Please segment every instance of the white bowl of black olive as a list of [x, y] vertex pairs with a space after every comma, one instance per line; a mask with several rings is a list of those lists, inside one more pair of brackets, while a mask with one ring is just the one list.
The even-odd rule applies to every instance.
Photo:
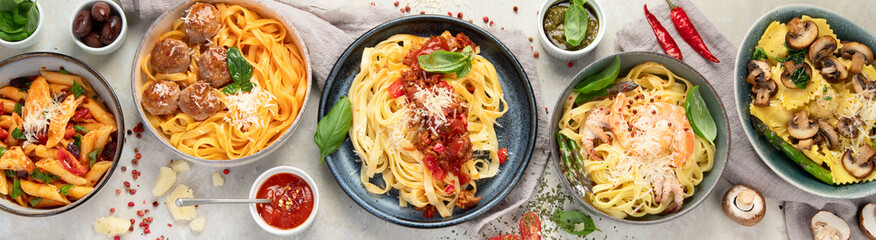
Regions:
[[121, 7], [116, 3], [112, 1], [97, 0], [95, 1], [86, 1], [79, 5], [73, 13], [71, 20], [70, 34], [76, 44], [85, 51], [91, 54], [98, 55], [105, 55], [113, 52], [119, 48], [124, 41], [127, 29], [126, 17]]
[[543, 48], [548, 54], [561, 60], [576, 60], [582, 58], [594, 49], [602, 39], [605, 31], [604, 15], [600, 6], [596, 0], [546, 0], [538, 15], [540, 41]]

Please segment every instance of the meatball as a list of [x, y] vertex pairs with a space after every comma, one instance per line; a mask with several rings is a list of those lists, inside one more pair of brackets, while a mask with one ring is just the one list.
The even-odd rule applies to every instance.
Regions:
[[184, 72], [188, 69], [190, 60], [190, 49], [185, 42], [175, 39], [165, 38], [154, 45], [151, 52], [151, 57], [150, 61], [154, 69], [159, 73], [177, 73]]
[[200, 55], [198, 63], [200, 79], [207, 82], [213, 87], [218, 88], [222, 87], [231, 81], [231, 78], [226, 61], [227, 54], [227, 50], [221, 46], [211, 45]]
[[171, 114], [176, 112], [178, 104], [177, 104], [180, 94], [179, 86], [173, 81], [160, 80], [149, 85], [143, 90], [143, 106], [146, 110], [148, 112], [153, 115], [160, 115]]
[[208, 118], [223, 108], [216, 90], [207, 83], [199, 82], [200, 83], [193, 84], [182, 90], [179, 100], [179, 107], [181, 111], [187, 114], [196, 120], [200, 121]]
[[217, 8], [211, 4], [199, 3], [195, 3], [187, 10], [187, 14], [185, 18], [185, 32], [189, 39], [193, 43], [201, 43], [206, 41], [216, 35], [221, 29], [220, 14]]

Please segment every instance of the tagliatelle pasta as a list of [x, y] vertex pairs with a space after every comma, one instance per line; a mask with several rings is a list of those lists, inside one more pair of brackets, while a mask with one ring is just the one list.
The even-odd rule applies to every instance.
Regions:
[[201, 43], [188, 41], [185, 26], [186, 22], [199, 20], [183, 18], [174, 21], [171, 31], [162, 34], [157, 40], [172, 39], [183, 41], [191, 47], [191, 58], [186, 71], [175, 73], [159, 73], [150, 62], [151, 54], [141, 61], [141, 71], [145, 77], [141, 95], [146, 87], [158, 81], [172, 81], [183, 88], [204, 81], [199, 74], [200, 69], [198, 56], [202, 54], [202, 50], [210, 46], [239, 49], [243, 56], [252, 67], [252, 82], [255, 87], [252, 91], [229, 94], [220, 92], [221, 86], [208, 91], [215, 91], [222, 104], [219, 110], [203, 120], [197, 120], [190, 115], [180, 111], [162, 115], [147, 114], [148, 122], [169, 140], [170, 144], [182, 152], [197, 158], [216, 160], [224, 160], [240, 158], [254, 154], [268, 147], [281, 137], [293, 125], [302, 107], [309, 84], [304, 57], [292, 41], [292, 36], [278, 19], [265, 18], [246, 8], [238, 5], [214, 4], [218, 11], [221, 28], [216, 35]]

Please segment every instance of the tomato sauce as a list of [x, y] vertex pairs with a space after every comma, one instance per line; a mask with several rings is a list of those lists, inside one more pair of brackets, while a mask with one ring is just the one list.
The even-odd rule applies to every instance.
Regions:
[[259, 215], [267, 224], [279, 229], [285, 230], [294, 228], [304, 223], [310, 216], [313, 210], [314, 200], [312, 189], [304, 179], [292, 173], [279, 173], [269, 177], [259, 188], [256, 197], [261, 199], [266, 198], [272, 201], [268, 204], [256, 204], [257, 211]]

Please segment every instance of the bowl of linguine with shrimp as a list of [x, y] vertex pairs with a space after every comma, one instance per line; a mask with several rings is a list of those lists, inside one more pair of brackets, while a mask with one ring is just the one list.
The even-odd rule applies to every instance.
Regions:
[[[564, 184], [590, 212], [621, 222], [639, 224], [661, 223], [681, 216], [698, 205], [712, 191], [724, 169], [729, 149], [729, 127], [721, 100], [708, 82], [688, 65], [664, 55], [644, 52], [628, 52], [598, 60], [581, 71], [568, 86], [557, 103], [553, 118], [555, 165], [564, 177]], [[604, 73], [614, 70], [616, 75]], [[590, 87], [600, 85], [598, 90]]]

